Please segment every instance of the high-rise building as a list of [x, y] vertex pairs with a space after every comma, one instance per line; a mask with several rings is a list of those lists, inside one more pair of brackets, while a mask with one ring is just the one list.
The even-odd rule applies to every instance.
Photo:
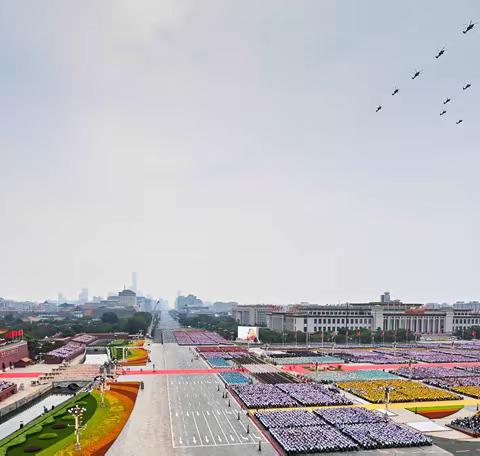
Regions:
[[88, 294], [89, 296], [88, 290], [87, 288], [83, 288], [80, 293], [78, 299], [78, 300], [80, 304], [84, 304], [84, 303], [88, 302]]
[[131, 277], [131, 290], [137, 293], [137, 274], [136, 272], [132, 272]]
[[390, 292], [386, 291], [381, 296], [381, 302], [383, 303], [387, 303], [391, 302]]

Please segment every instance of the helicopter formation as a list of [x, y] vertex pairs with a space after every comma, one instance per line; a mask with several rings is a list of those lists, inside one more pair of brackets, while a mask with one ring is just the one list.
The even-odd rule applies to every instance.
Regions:
[[[462, 34], [466, 34], [473, 30], [478, 23], [471, 21], [467, 24], [465, 24], [465, 29], [462, 30]], [[442, 48], [438, 50], [434, 56], [436, 60], [440, 59], [447, 51], [446, 47], [442, 47]], [[422, 70], [415, 70], [411, 76], [410, 80], [414, 80], [418, 78], [422, 75]], [[472, 87], [472, 83], [468, 82], [462, 86], [462, 91], [466, 91]], [[452, 98], [448, 97], [442, 102], [444, 106], [451, 102], [452, 102]], [[396, 87], [391, 94], [391, 96], [395, 96], [399, 93], [400, 89]], [[383, 109], [383, 105], [379, 104], [377, 107], [375, 112], [377, 113]], [[442, 108], [444, 109], [440, 112], [440, 116], [447, 114], [447, 108]], [[463, 123], [463, 119], [459, 119], [455, 122], [458, 126]]]

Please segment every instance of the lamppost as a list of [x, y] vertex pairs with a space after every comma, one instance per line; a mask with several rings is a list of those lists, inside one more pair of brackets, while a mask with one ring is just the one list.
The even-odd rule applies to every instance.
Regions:
[[75, 450], [80, 451], [81, 449], [80, 438], [80, 434], [83, 429], [85, 429], [86, 425], [82, 426], [82, 422], [81, 422], [83, 415], [87, 408], [81, 407], [78, 404], [73, 407], [67, 410], [68, 413], [74, 417], [75, 422], [74, 426], [75, 428], [74, 434], [75, 432], [76, 441], [75, 446]]
[[390, 401], [390, 393], [396, 389], [394, 387], [390, 385], [386, 385], [386, 386], [380, 388], [384, 391], [385, 417], [385, 421], [388, 421], [388, 405]]
[[101, 376], [99, 380], [99, 386], [101, 401], [101, 407], [104, 408], [105, 408], [106, 404], [105, 403], [105, 391], [109, 390], [108, 389], [108, 386], [106, 380], [107, 379], [103, 376]]

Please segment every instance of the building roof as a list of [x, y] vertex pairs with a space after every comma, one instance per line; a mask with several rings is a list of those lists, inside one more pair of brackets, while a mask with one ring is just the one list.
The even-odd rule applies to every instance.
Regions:
[[124, 290], [120, 292], [119, 291], [119, 296], [136, 296], [136, 293], [134, 291], [127, 289]]

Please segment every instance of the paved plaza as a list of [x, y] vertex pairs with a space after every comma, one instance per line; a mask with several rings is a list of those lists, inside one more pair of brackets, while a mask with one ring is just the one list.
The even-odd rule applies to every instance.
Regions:
[[[216, 374], [201, 374], [189, 375], [181, 374], [143, 375], [134, 367], [136, 375], [122, 375], [120, 381], [143, 380], [146, 388], [140, 392], [135, 407], [129, 420], [122, 433], [108, 453], [109, 456], [192, 455], [222, 455], [243, 456], [259, 454], [259, 442], [261, 442], [261, 454], [271, 456], [278, 454], [231, 396], [223, 397], [226, 390]], [[160, 330], [157, 329], [155, 341], [149, 345], [151, 362], [143, 369], [156, 371], [165, 369], [190, 370], [204, 369], [209, 368], [202, 358], [196, 359], [191, 348], [173, 343], [161, 343]], [[342, 454], [361, 456], [399, 455], [404, 454], [419, 456], [447, 455], [474, 451], [477, 445], [469, 443], [468, 447], [453, 445], [456, 440], [436, 439], [434, 446], [363, 451]], [[399, 407], [404, 405], [391, 404], [391, 408], [395, 409], [396, 420], [400, 422], [417, 421], [420, 417]], [[168, 329], [176, 329], [176, 322], [163, 311], [161, 327]], [[369, 408], [383, 408], [382, 404], [357, 404]], [[465, 410], [467, 414], [472, 412]]]
[[[277, 453], [232, 398], [222, 398], [224, 388], [217, 376], [213, 374], [206, 375], [146, 375], [141, 377], [145, 385], [145, 389], [139, 393], [135, 407], [127, 424], [118, 439], [108, 452], [108, 456], [157, 455], [223, 455], [228, 454], [241, 456], [259, 454], [258, 447], [261, 440], [261, 454], [272, 456]], [[145, 368], [166, 369], [205, 369], [208, 365], [201, 359], [195, 359], [189, 347], [183, 347], [176, 344], [162, 344], [155, 342], [150, 345], [150, 352], [151, 363]], [[120, 377], [120, 381], [139, 380], [140, 376], [126, 375]]]

